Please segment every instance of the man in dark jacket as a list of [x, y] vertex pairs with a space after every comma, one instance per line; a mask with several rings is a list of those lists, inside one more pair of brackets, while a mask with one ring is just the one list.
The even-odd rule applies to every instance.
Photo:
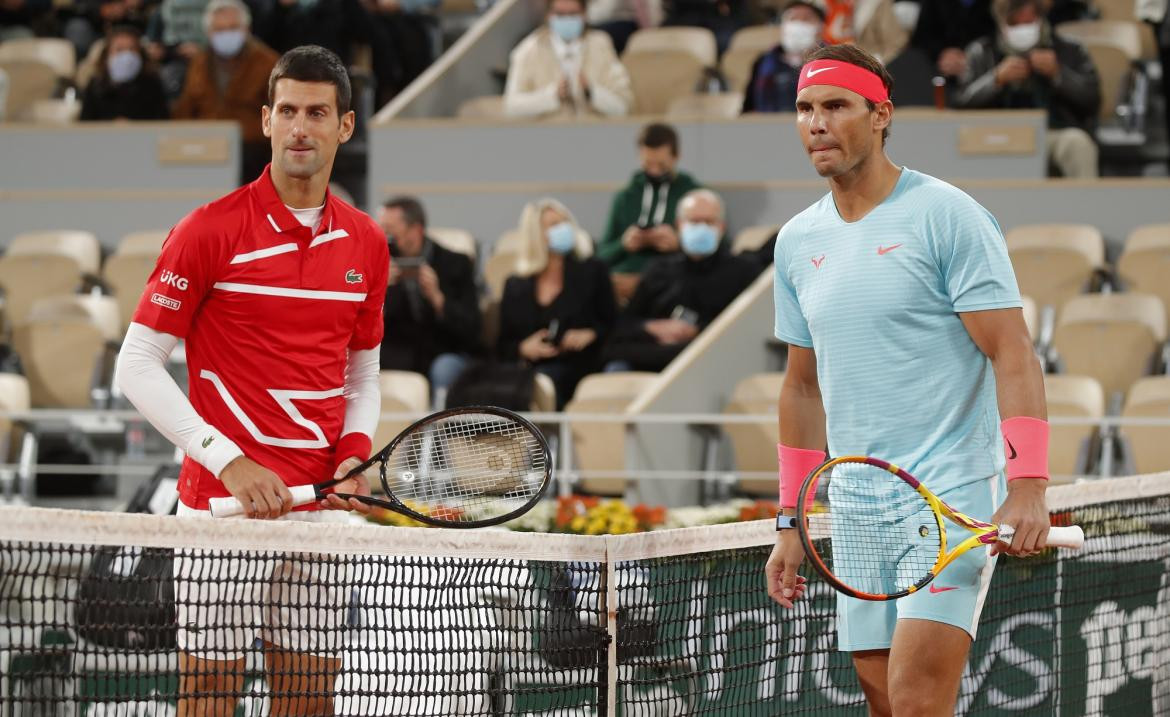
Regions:
[[397, 197], [386, 201], [377, 217], [390, 242], [391, 266], [384, 309], [385, 337], [381, 345], [381, 369], [386, 370], [408, 370], [428, 375], [436, 403], [440, 402], [446, 390], [464, 368], [471, 355], [480, 352], [480, 320], [472, 261], [467, 255], [448, 250], [426, 236], [426, 217], [422, 205], [414, 197]]
[[723, 203], [719, 196], [709, 190], [699, 189], [688, 193], [679, 203], [679, 232], [681, 253], [656, 259], [646, 270], [633, 297], [620, 318], [605, 351], [606, 370], [662, 370], [753, 281], [760, 271], [760, 266], [751, 260], [731, 254], [722, 239], [725, 228]]
[[1097, 148], [1092, 135], [1100, 103], [1100, 93], [1096, 68], [1088, 54], [1080, 44], [1055, 34], [1044, 18], [1040, 0], [994, 0], [993, 9], [999, 27], [998, 32], [972, 43], [966, 51], [967, 69], [955, 102], [959, 108], [1046, 109], [1048, 114], [1047, 150], [1050, 162], [1062, 176], [1084, 178], [1098, 177]]

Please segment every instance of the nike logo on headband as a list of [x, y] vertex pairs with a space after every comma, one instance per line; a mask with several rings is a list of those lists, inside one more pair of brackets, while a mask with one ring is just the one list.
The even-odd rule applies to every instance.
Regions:
[[806, 77], [810, 78], [822, 72], [832, 70], [837, 68], [833, 67], [823, 67], [815, 70], [811, 68], [806, 71]]

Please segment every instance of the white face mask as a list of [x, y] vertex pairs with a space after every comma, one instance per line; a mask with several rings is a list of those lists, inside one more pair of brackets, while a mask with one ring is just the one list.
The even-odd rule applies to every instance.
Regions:
[[143, 66], [142, 58], [138, 53], [132, 50], [124, 50], [109, 55], [107, 62], [107, 68], [111, 81], [115, 84], [121, 84], [131, 81], [137, 77]]
[[1030, 23], [1008, 26], [1003, 29], [1003, 37], [1008, 47], [1017, 52], [1027, 52], [1036, 46], [1040, 40], [1041, 30], [1041, 23], [1037, 21]]
[[247, 38], [247, 32], [241, 28], [210, 33], [208, 39], [209, 43], [214, 52], [221, 57], [227, 58], [234, 57], [241, 51]]
[[780, 27], [780, 40], [785, 52], [792, 54], [803, 54], [814, 47], [818, 40], [821, 30], [820, 25], [803, 21], [789, 20], [782, 23]]

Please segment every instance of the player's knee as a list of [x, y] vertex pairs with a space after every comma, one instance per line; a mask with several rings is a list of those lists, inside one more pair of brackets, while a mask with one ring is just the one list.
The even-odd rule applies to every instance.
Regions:
[[947, 694], [948, 690], [936, 690], [925, 687], [921, 684], [896, 686], [892, 683], [889, 696], [891, 713], [900, 717], [950, 717], [953, 713], [955, 695]]

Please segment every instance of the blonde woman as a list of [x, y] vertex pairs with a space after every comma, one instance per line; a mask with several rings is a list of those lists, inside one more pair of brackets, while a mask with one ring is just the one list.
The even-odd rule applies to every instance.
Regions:
[[497, 350], [501, 359], [526, 361], [551, 378], [556, 386], [558, 410], [570, 399], [578, 381], [585, 375], [600, 369], [600, 348], [616, 320], [617, 311], [607, 266], [592, 256], [592, 245], [567, 208], [554, 199], [541, 199], [527, 205], [522, 214], [520, 225], [523, 243], [514, 274], [506, 281], [500, 308], [500, 331]]

